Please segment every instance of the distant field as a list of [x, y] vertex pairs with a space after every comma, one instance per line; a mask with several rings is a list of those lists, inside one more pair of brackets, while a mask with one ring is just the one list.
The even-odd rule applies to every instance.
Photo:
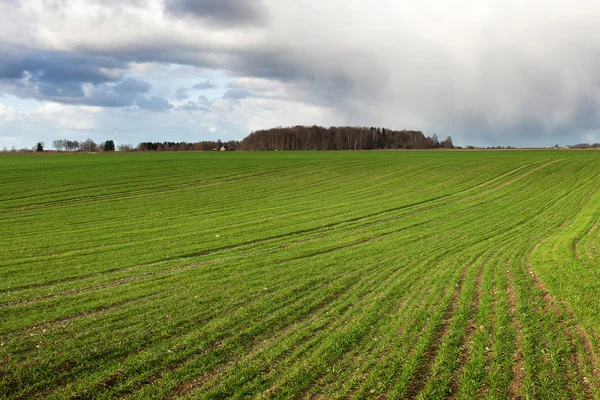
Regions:
[[7, 398], [199, 398], [322, 398], [586, 399], [600, 397], [600, 151], [349, 151], [343, 152], [186, 153], [0, 156], [0, 398]]

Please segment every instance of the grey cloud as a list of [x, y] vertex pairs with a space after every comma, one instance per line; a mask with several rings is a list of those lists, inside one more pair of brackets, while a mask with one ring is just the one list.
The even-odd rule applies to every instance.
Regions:
[[126, 67], [125, 63], [113, 57], [101, 55], [89, 55], [66, 52], [46, 51], [39, 51], [31, 50], [24, 54], [20, 54], [12, 52], [0, 52], [0, 79], [19, 79], [26, 73], [30, 74], [36, 81], [46, 84], [55, 84], [75, 81], [97, 83], [117, 80], [120, 78], [108, 76], [101, 68], [112, 69]]
[[151, 85], [146, 82], [131, 78], [127, 78], [122, 81], [115, 83], [105, 83], [95, 86], [87, 87], [85, 91], [85, 95], [72, 101], [64, 101], [88, 105], [107, 107], [121, 107], [130, 106], [137, 102], [137, 100], [150, 90]]
[[222, 95], [223, 99], [238, 100], [245, 98], [252, 97], [255, 95], [251, 92], [247, 90], [235, 88], [233, 88], [228, 90]]
[[[585, 140], [580, 138], [584, 133], [589, 131], [600, 132], [600, 115], [598, 111], [600, 104], [596, 99], [586, 98], [585, 96], [580, 99], [570, 115], [564, 121], [550, 123], [552, 111], [545, 112], [535, 109], [534, 99], [524, 105], [523, 114], [501, 121], [490, 120], [484, 111], [480, 110], [466, 114], [456, 113], [446, 126], [446, 130], [454, 137], [461, 137], [463, 144], [470, 144], [480, 146], [519, 146], [536, 147], [542, 145], [550, 146], [556, 143], [561, 144], [574, 144]], [[551, 109], [562, 109], [562, 105], [556, 104]]]
[[202, 105], [203, 106], [208, 107], [211, 103], [211, 102], [206, 96], [200, 95], [202, 96], [198, 96], [198, 104]]
[[188, 101], [187, 103], [182, 105], [177, 108], [177, 110], [192, 111], [209, 111], [207, 108], [203, 107], [197, 103], [192, 101]]
[[237, 0], [166, 0], [164, 4], [166, 13], [178, 17], [188, 17], [197, 18], [220, 24], [238, 25], [259, 24], [263, 22], [266, 18], [266, 10], [261, 0], [245, 0], [241, 1]]
[[116, 91], [120, 94], [129, 94], [146, 93], [150, 90], [152, 86], [148, 83], [144, 81], [139, 80], [132, 78], [127, 78], [115, 85]]
[[184, 104], [177, 107], [177, 110], [192, 111], [196, 111], [201, 109], [198, 104], [192, 101], [188, 101], [188, 102]]
[[64, 9], [66, 0], [43, 0], [42, 4], [45, 8], [50, 10], [56, 13], [59, 13]]
[[192, 89], [201, 90], [213, 89], [218, 87], [215, 83], [214, 81], [205, 80], [207, 81], [203, 82], [193, 85]]
[[[511, 46], [488, 46], [481, 52], [481, 59], [468, 81], [466, 71], [458, 71], [454, 74], [464, 79], [458, 87], [448, 86], [439, 107], [445, 107], [447, 111], [433, 114], [431, 119], [436, 125], [451, 130], [466, 143], [482, 145], [516, 145], [533, 146], [575, 143], [582, 132], [593, 131], [600, 132], [600, 77], [594, 72], [600, 68], [600, 59], [594, 58], [586, 60], [580, 56], [576, 45], [558, 41], [555, 45], [546, 45], [546, 54], [541, 55]], [[580, 64], [575, 75], [567, 60], [579, 59]]]
[[178, 88], [175, 94], [175, 98], [178, 100], [184, 100], [188, 98], [189, 98], [188, 89], [183, 87], [179, 87], [181, 88]]
[[135, 98], [135, 104], [141, 109], [157, 112], [168, 111], [174, 107], [165, 99], [161, 97], [151, 97], [139, 96]]
[[177, 107], [177, 110], [192, 111], [209, 111], [211, 104], [210, 100], [204, 96], [199, 96], [197, 102], [191, 101]]
[[[97, 5], [115, 7], [113, 8], [132, 6], [141, 7], [147, 4], [147, 0], [89, 0], [90, 3]], [[63, 15], [64, 9], [68, 4], [68, 0], [42, 0], [41, 3], [44, 9], [52, 12], [56, 14]], [[4, 3], [13, 4], [17, 4], [22, 3], [27, 4], [28, 0], [0, 0], [0, 4]]]
[[287, 81], [292, 81], [305, 78], [309, 79], [318, 76], [323, 72], [321, 66], [310, 63], [311, 58], [302, 58], [295, 49], [261, 48], [252, 52], [242, 51], [231, 55], [227, 60], [227, 65], [224, 66], [235, 75], [240, 76], [248, 76]]
[[147, 82], [129, 77], [124, 77], [122, 73], [107, 73], [108, 70], [120, 70], [126, 67], [126, 62], [113, 57], [102, 55], [93, 55], [59, 52], [30, 51], [24, 54], [2, 53], [0, 59], [0, 83], [15, 95], [24, 98], [33, 98], [41, 101], [46, 100], [64, 103], [106, 107], [124, 107], [136, 104], [141, 108], [153, 111], [164, 111], [172, 107], [165, 98], [158, 97], [149, 97], [142, 96], [150, 91], [151, 85]]
[[48, 52], [31, 50], [22, 54], [11, 52], [0, 53], [0, 81], [6, 86], [12, 87], [15, 95], [26, 98], [34, 98], [40, 100], [49, 100], [70, 103], [86, 103], [86, 97], [83, 90], [83, 84], [87, 83], [95, 87], [99, 93], [105, 92], [109, 85], [116, 86], [119, 91], [139, 91], [144, 89], [138, 81], [127, 80], [119, 82], [120, 76], [106, 75], [105, 70], [123, 68], [125, 63], [113, 58], [99, 55], [86, 55], [62, 52]]

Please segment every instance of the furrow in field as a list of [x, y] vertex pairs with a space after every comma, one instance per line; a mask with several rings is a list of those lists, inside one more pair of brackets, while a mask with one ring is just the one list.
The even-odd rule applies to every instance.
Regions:
[[[167, 360], [171, 358], [165, 349], [169, 348], [177, 351], [178, 349], [168, 342], [175, 340], [175, 343], [180, 334], [196, 336], [202, 332], [195, 333], [188, 329], [188, 333], [184, 332], [180, 333], [176, 336], [169, 335], [170, 339], [162, 337], [148, 337], [148, 342], [143, 346], [147, 349], [141, 354], [160, 354], [160, 358], [167, 364]], [[226, 336], [214, 335], [199, 341], [199, 344], [204, 343], [201, 349], [202, 354], [208, 348], [212, 346], [216, 349], [222, 350], [222, 341]], [[152, 357], [143, 363], [139, 361], [136, 362], [132, 360], [129, 364], [131, 369], [130, 374], [137, 370], [141, 373], [146, 370], [143, 365], [152, 361]], [[75, 372], [61, 369], [62, 373], [53, 375], [52, 378], [55, 382], [57, 379], [60, 383], [61, 376], [66, 376]], [[283, 304], [281, 305], [290, 307], [296, 302], [301, 300], [300, 292], [297, 295], [292, 297], [289, 304]], [[89, 375], [93, 376], [92, 371], [82, 370], [78, 372], [85, 377]], [[56, 387], [56, 383], [52, 384], [45, 383], [43, 386], [47, 388]], [[194, 324], [187, 323], [188, 327], [193, 328]], [[110, 348], [107, 348], [105, 353], [110, 354]], [[117, 365], [123, 365], [120, 361]], [[150, 350], [154, 347], [155, 351]], [[133, 357], [135, 359], [140, 357]], [[121, 377], [126, 378], [127, 376]]]
[[[205, 358], [201, 357], [192, 357], [194, 358], [190, 359], [189, 363], [184, 363], [182, 368], [186, 368], [189, 364], [192, 367], [199, 365], [203, 365], [206, 366], [205, 360], [204, 362], [203, 359]], [[178, 368], [173, 370], [174, 372], [179, 370], [179, 366]], [[363, 286], [366, 284], [364, 283], [360, 284]], [[258, 340], [258, 337], [257, 339], [254, 340]], [[286, 327], [282, 328], [285, 329], [285, 328]]]
[[[307, 387], [298, 398], [329, 398], [333, 392], [343, 393], [347, 396], [368, 396], [372, 391], [382, 395], [391, 384], [401, 368], [403, 359], [410, 356], [412, 350], [409, 344], [426, 328], [428, 323], [432, 323], [426, 316], [431, 310], [439, 307], [443, 297], [441, 293], [433, 294], [430, 287], [442, 283], [442, 279], [438, 281], [429, 281], [429, 286], [412, 287], [410, 294], [406, 295], [397, 306], [391, 307], [381, 320], [387, 322], [371, 329], [363, 338], [360, 347], [350, 351], [330, 365], [330, 368], [317, 379], [313, 387]], [[388, 356], [393, 353], [393, 357]]]
[[507, 286], [509, 309], [510, 318], [514, 333], [514, 342], [513, 365], [512, 370], [513, 374], [512, 381], [509, 388], [509, 394], [512, 399], [521, 399], [522, 397], [525, 376], [524, 359], [524, 350], [523, 352], [524, 343], [523, 332], [521, 324], [517, 316], [519, 299], [517, 293], [515, 281], [515, 277], [511, 269], [510, 261], [507, 261], [505, 266], [507, 274]]
[[[146, 264], [117, 268], [113, 268], [92, 274], [77, 276], [60, 280], [52, 280], [37, 284], [31, 284], [19, 286], [15, 286], [9, 289], [0, 290], [0, 293], [10, 292], [59, 284], [70, 281], [86, 279], [110, 273], [118, 272], [124, 269], [144, 267], [154, 264], [191, 259], [202, 256], [208, 256], [217, 253], [234, 250], [238, 250], [248, 246], [253, 246], [272, 241], [297, 236], [335, 230], [348, 224], [352, 229], [352, 224], [368, 221], [374, 217], [377, 218], [390, 213], [393, 211], [398, 211], [412, 206], [406, 206], [374, 214], [365, 215], [353, 218], [346, 219], [335, 223], [331, 223], [326, 226], [321, 226], [285, 233], [251, 241], [209, 249], [190, 254], [180, 256], [164, 258], [156, 262]], [[376, 222], [367, 222], [363, 224], [364, 228], [373, 225], [371, 224], [381, 222], [381, 220]], [[383, 222], [387, 221], [384, 218]]]
[[400, 303], [387, 311], [381, 318], [381, 323], [373, 326], [361, 340], [361, 346], [355, 350], [350, 351], [330, 365], [326, 373], [323, 373], [312, 388], [307, 388], [299, 398], [329, 398], [328, 393], [344, 393], [349, 397], [365, 397], [383, 395], [394, 383], [402, 371], [404, 360], [414, 356], [414, 348], [410, 345], [419, 339], [423, 333], [432, 329], [439, 322], [437, 318], [430, 318], [433, 311], [440, 308], [445, 296], [443, 291], [435, 291], [431, 288], [445, 285], [449, 277], [438, 270], [429, 277], [426, 284], [413, 288]]
[[[482, 297], [482, 285], [486, 284], [483, 280], [484, 273], [493, 262], [497, 249], [474, 268], [468, 274], [454, 314], [448, 328], [447, 333], [440, 341], [435, 358], [431, 364], [430, 372], [426, 376], [426, 383], [417, 396], [425, 399], [450, 395], [452, 388], [452, 373], [460, 368], [461, 343], [467, 343], [466, 338], [469, 334], [469, 319], [474, 314], [478, 316], [481, 305], [478, 303]], [[480, 334], [486, 337], [492, 328], [486, 322], [479, 321], [474, 335]]]
[[[153, 196], [201, 188], [206, 188], [238, 182], [249, 179], [275, 177], [282, 173], [279, 171], [266, 170], [268, 171], [255, 171], [251, 173], [244, 171], [238, 173], [227, 175], [198, 182], [171, 184], [150, 187], [146, 189], [134, 190], [130, 190], [123, 192], [111, 192], [103, 195], [89, 194], [84, 193], [81, 197], [63, 200], [56, 200], [55, 202], [66, 202], [68, 203], [54, 206], [48, 205], [53, 203], [48, 203], [32, 204], [37, 207], [42, 207], [46, 210], [50, 209], [66, 207], [77, 206], [84, 204], [94, 204], [117, 200], [132, 199], [142, 197]], [[293, 173], [303, 173], [311, 171], [311, 165], [298, 165], [286, 168], [285, 173], [293, 176]], [[359, 170], [365, 166], [357, 162], [352, 168]], [[34, 211], [32, 209], [20, 209], [12, 212]], [[79, 201], [83, 198], [85, 201]], [[31, 196], [35, 198], [39, 196]]]
[[461, 294], [464, 287], [464, 283], [472, 268], [472, 263], [463, 270], [453, 286], [447, 287], [448, 297], [448, 301], [444, 304], [440, 319], [436, 327], [431, 331], [429, 335], [424, 335], [424, 339], [420, 341], [416, 348], [417, 349], [415, 361], [408, 375], [409, 380], [405, 383], [401, 379], [399, 387], [394, 388], [394, 397], [400, 397], [413, 398], [422, 391], [426, 384], [427, 380], [422, 378], [429, 375], [441, 344], [448, 333], [452, 317], [459, 303]]
[[[360, 325], [356, 325], [356, 319], [361, 317], [356, 316], [354, 309], [360, 310], [364, 308], [359, 305], [362, 303], [367, 303], [374, 301], [377, 303], [383, 303], [382, 296], [378, 296], [371, 291], [370, 291], [359, 299], [357, 304], [343, 312], [345, 316], [338, 316], [337, 319], [336, 326], [341, 326], [351, 330], [359, 328], [359, 332], [362, 332], [361, 337], [368, 333], [361, 330]], [[315, 351], [323, 356], [318, 356], [319, 364], [321, 364], [325, 361], [320, 357], [325, 356], [325, 358], [331, 357], [325, 349], [331, 349], [331, 345], [336, 343], [336, 341], [329, 340], [325, 340], [329, 334], [320, 334], [320, 335], [303, 343], [301, 347], [294, 350], [297, 352], [305, 352], [305, 347], [308, 346], [314, 347], [318, 343], [323, 343]], [[396, 293], [399, 282], [397, 282], [393, 277], [397, 275], [397, 271], [391, 276], [386, 277], [385, 280], [378, 285], [382, 289], [390, 285], [396, 285], [394, 290], [384, 289], [390, 293]], [[311, 381], [317, 378], [316, 372], [312, 371], [307, 378]], [[385, 315], [389, 310], [388, 305], [380, 311]], [[270, 367], [269, 370], [275, 372], [281, 370], [279, 369]], [[416, 277], [412, 279], [420, 279], [419, 275], [412, 274]], [[275, 386], [284, 386], [283, 382]], [[383, 282], [389, 282], [389, 285], [384, 285]], [[336, 332], [329, 328], [328, 328], [327, 331]], [[291, 378], [285, 377], [285, 381]], [[346, 352], [341, 352], [340, 356]], [[338, 358], [336, 356], [332, 361]], [[302, 367], [300, 371], [305, 370]], [[368, 311], [371, 307], [367, 307]], [[354, 329], [350, 327], [354, 325]], [[324, 368], [323, 364], [320, 368]], [[345, 324], [351, 324], [346, 326]], [[314, 356], [308, 356], [312, 358]], [[299, 372], [302, 374], [305, 372]]]
[[560, 362], [568, 349], [559, 329], [553, 321], [554, 316], [546, 313], [544, 309], [544, 301], [532, 278], [533, 271], [527, 265], [527, 254], [517, 253], [511, 261], [510, 268], [511, 274], [510, 279], [514, 286], [517, 296], [517, 316], [519, 329], [517, 333], [518, 343], [515, 347], [517, 351], [513, 382], [512, 396], [525, 398], [535, 396], [548, 397], [552, 398], [574, 396], [580, 389], [578, 384], [567, 385], [568, 378], [567, 374], [561, 367]]
[[511, 382], [514, 376], [515, 360], [513, 356], [516, 352], [515, 347], [515, 327], [518, 328], [515, 315], [516, 309], [514, 288], [509, 287], [509, 265], [510, 253], [505, 253], [503, 257], [498, 257], [495, 272], [494, 282], [495, 281], [493, 306], [494, 320], [494, 333], [491, 337], [490, 350], [487, 354], [488, 365], [483, 380], [486, 389], [484, 393], [489, 399], [502, 399], [511, 398], [510, 393]]
[[[479, 375], [482, 375], [483, 365], [481, 365], [481, 339], [476, 336], [484, 335], [494, 327], [494, 320], [483, 323], [482, 318], [478, 315], [483, 306], [482, 292], [485, 290], [490, 290], [488, 281], [484, 286], [484, 272], [489, 269], [487, 265], [495, 264], [497, 253], [503, 249], [496, 249], [490, 256], [483, 266], [478, 272], [475, 278], [476, 285], [474, 295], [471, 303], [469, 316], [463, 336], [458, 351], [456, 364], [453, 368], [450, 380], [448, 394], [450, 398], [455, 398], [461, 388], [464, 392], [464, 388], [468, 383], [473, 386], [472, 382], [477, 381], [481, 379]], [[472, 348], [477, 345], [480, 349]], [[473, 377], [473, 373], [478, 374]]]
[[[581, 332], [582, 328], [576, 325], [563, 310], [556, 301], [550, 294], [545, 285], [537, 276], [534, 272], [531, 276], [535, 283], [535, 286], [540, 290], [542, 298], [544, 302], [544, 311], [549, 314], [555, 314], [557, 322], [555, 329], [560, 329], [562, 334], [566, 336], [567, 343], [569, 350], [568, 355], [568, 360], [561, 360], [565, 365], [573, 370], [572, 374], [564, 379], [571, 382], [568, 388], [573, 389], [579, 386], [585, 394], [583, 397], [588, 398], [593, 398], [594, 391], [598, 392], [600, 388], [598, 385], [598, 376], [594, 376], [594, 371], [598, 371], [598, 365], [594, 358], [593, 352], [585, 355], [586, 351], [589, 346], [584, 345], [585, 337], [579, 336], [577, 332]], [[583, 393], [570, 393], [571, 398], [581, 398]], [[592, 366], [592, 370], [586, 368], [585, 364]], [[562, 374], [569, 374], [569, 371], [563, 371]]]
[[[4, 308], [29, 305], [57, 297], [66, 298], [83, 293], [97, 291], [142, 280], [149, 279], [180, 272], [186, 271], [193, 268], [206, 267], [217, 264], [227, 258], [221, 258], [203, 262], [197, 262], [169, 268], [153, 269], [147, 272], [137, 272], [132, 276], [128, 276], [103, 283], [98, 285], [88, 286], [80, 286], [72, 290], [64, 290], [57, 292], [57, 285], [52, 285], [52, 294], [48, 294], [19, 301], [15, 300], [0, 305], [0, 308]], [[396, 234], [405, 230], [419, 226], [419, 224], [367, 235], [362, 239], [347, 241], [347, 243], [332, 247], [328, 246], [315, 252], [311, 252], [285, 259], [290, 261], [310, 258], [366, 243], [377, 241], [385, 239], [389, 235]], [[328, 238], [324, 234], [319, 237], [312, 236], [302, 240], [320, 241]], [[160, 264], [155, 264], [131, 267], [131, 269], [138, 269], [157, 266], [165, 264], [161, 262]], [[246, 252], [242, 255], [246, 257], [253, 254], [261, 254], [256, 251], [254, 252]], [[347, 232], [344, 230], [327, 234], [330, 235]], [[228, 258], [233, 259], [232, 254]], [[39, 291], [39, 287], [34, 288]], [[263, 253], [268, 250], [262, 250]]]
[[526, 170], [523, 174], [518, 174], [509, 180], [502, 183], [494, 187], [475, 194], [471, 197], [478, 196], [484, 196], [488, 194], [492, 191], [500, 190], [507, 186], [512, 184], [528, 176], [533, 174], [541, 169], [558, 162], [563, 161], [559, 159], [560, 160], [553, 160], [545, 163], [541, 165], [536, 166], [533, 168]]
[[[240, 362], [241, 357], [231, 354], [221, 358], [216, 362], [207, 357], [208, 354], [218, 352], [220, 347], [224, 345], [223, 341], [218, 341], [205, 348], [186, 354], [184, 358], [180, 358], [175, 362], [169, 363], [167, 369], [154, 372], [140, 380], [138, 388], [129, 386], [126, 391], [118, 389], [120, 382], [115, 380], [108, 387], [101, 382], [91, 388], [103, 391], [112, 387], [117, 388], [116, 395], [123, 396], [130, 395], [136, 391], [148, 388], [171, 375], [180, 375], [182, 370], [190, 369], [201, 365], [201, 371], [205, 371], [200, 378], [194, 381], [187, 377], [188, 384], [183, 388], [176, 389], [179, 395], [183, 395], [188, 392], [200, 389], [211, 381], [221, 379], [232, 365]], [[282, 326], [282, 331], [262, 340], [258, 338], [251, 340], [251, 344], [244, 344], [244, 346], [251, 346], [250, 354], [260, 352], [261, 347], [268, 346], [267, 341], [274, 341], [287, 332], [292, 332], [296, 329], [314, 322], [314, 314], [327, 307], [353, 289], [351, 284], [343, 290], [319, 301], [297, 320], [289, 321], [287, 325]]]
[[[568, 388], [576, 391], [571, 393], [571, 397], [578, 398], [597, 398], [600, 394], [600, 371], [594, 348], [589, 336], [582, 326], [577, 324], [569, 307], [564, 301], [557, 301], [551, 294], [546, 285], [534, 271], [531, 262], [532, 256], [542, 244], [552, 238], [556, 234], [550, 234], [537, 243], [528, 255], [527, 262], [527, 267], [529, 271], [529, 276], [538, 290], [543, 302], [543, 306], [545, 313], [551, 316], [554, 323], [553, 330], [557, 331], [559, 336], [563, 337], [568, 349], [565, 355], [569, 360], [562, 372], [563, 376], [566, 375], [565, 380], [571, 382]], [[567, 227], [573, 221], [569, 219], [562, 224], [561, 228]], [[580, 262], [582, 261], [577, 256], [576, 250], [571, 255]]]
[[[7, 214], [32, 211], [38, 208], [48, 209], [78, 206], [84, 204], [91, 204], [102, 203], [110, 201], [143, 197], [189, 190], [196, 188], [202, 188], [228, 184], [248, 179], [263, 178], [267, 176], [276, 174], [279, 172], [267, 172], [248, 174], [238, 174], [222, 177], [217, 182], [205, 181], [191, 183], [169, 184], [162, 186], [145, 189], [117, 192], [101, 195], [93, 195], [89, 194], [79, 197], [56, 200], [40, 203], [30, 203], [25, 207], [20, 207], [8, 212], [2, 212], [2, 214]], [[28, 197], [16, 198], [18, 200], [26, 199]], [[39, 196], [29, 196], [36, 199]], [[3, 200], [6, 201], [15, 200], [15, 199]]]

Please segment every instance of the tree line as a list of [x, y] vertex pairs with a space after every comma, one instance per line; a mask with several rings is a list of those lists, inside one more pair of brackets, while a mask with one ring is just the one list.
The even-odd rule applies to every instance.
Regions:
[[239, 150], [240, 142], [232, 140], [227, 142], [222, 142], [220, 139], [215, 141], [183, 142], [140, 142], [136, 148], [139, 151], [218, 151], [223, 150], [232, 151]]
[[316, 126], [307, 126], [281, 127], [264, 130], [258, 130], [250, 134], [240, 142], [240, 150], [360, 150], [383, 149], [417, 149], [454, 148], [450, 135], [441, 142], [435, 134], [431, 137], [426, 137], [421, 131], [407, 130], [400, 131], [373, 127], [352, 127], [348, 126], [327, 128]]
[[[594, 143], [590, 144], [586, 143], [581, 143], [569, 146], [566, 147], [577, 149], [589, 149], [593, 148], [595, 149], [600, 148], [600, 143]], [[555, 147], [557, 148], [560, 146], [556, 145]]]
[[[366, 127], [332, 127], [328, 128], [316, 126], [307, 126], [281, 127], [254, 131], [241, 141], [232, 140], [224, 142], [219, 139], [215, 141], [181, 142], [141, 142], [135, 147], [128, 144], [123, 144], [116, 147], [112, 139], [98, 144], [91, 139], [81, 141], [64, 139], [54, 140], [51, 146], [57, 151], [75, 152], [122, 151], [186, 151], [287, 150], [358, 150], [381, 149], [420, 149], [455, 148], [452, 142], [452, 138], [448, 135], [442, 142], [435, 134], [427, 138], [421, 131], [407, 130], [396, 131], [384, 128]], [[31, 148], [3, 148], [0, 153], [25, 153], [42, 152], [46, 149], [44, 142], [38, 142]], [[573, 145], [556, 146], [550, 147], [557, 149], [600, 149], [600, 143], [581, 143]], [[479, 147], [467, 145], [465, 149], [518, 149], [513, 146], [497, 146]]]
[[[109, 151], [116, 151], [114, 140], [108, 140], [102, 143], [98, 144], [91, 139], [86, 140], [81, 142], [74, 140], [74, 141], [65, 139], [53, 140], [52, 146], [55, 150], [60, 152], [65, 151], [70, 152], [77, 151], [86, 152]], [[44, 142], [38, 142], [36, 151], [43, 151]], [[123, 149], [119, 146], [120, 151], [132, 147], [127, 145], [122, 145]]]
[[[81, 142], [68, 140], [54, 140], [51, 145], [56, 151], [81, 152], [114, 151], [118, 149], [120, 151], [212, 151], [221, 150], [234, 151], [239, 149], [240, 141], [234, 141], [222, 142], [221, 140], [211, 141], [187, 142], [172, 142], [168, 141], [162, 142], [141, 142], [135, 148], [130, 145], [119, 145], [117, 149], [113, 140], [108, 140], [99, 144], [88, 138], [87, 140]], [[44, 142], [38, 142], [32, 149], [37, 152], [44, 151]]]
[[[450, 135], [445, 140], [440, 141], [437, 136], [427, 137], [420, 131], [408, 130], [399, 131], [383, 128], [369, 127], [353, 127], [347, 126], [327, 128], [315, 125], [307, 126], [281, 127], [254, 131], [241, 141], [232, 140], [224, 142], [219, 139], [215, 141], [181, 142], [164, 141], [160, 142], [141, 142], [135, 147], [128, 145], [118, 145], [118, 151], [227, 151], [246, 150], [250, 151], [263, 150], [359, 150], [382, 149], [417, 149], [454, 148]], [[52, 147], [59, 152], [65, 151], [70, 152], [79, 151], [84, 152], [113, 151], [117, 150], [113, 141], [109, 140], [99, 144], [88, 138], [81, 142], [75, 140], [61, 139], [52, 141]], [[34, 146], [34, 151], [43, 151], [45, 145], [41, 142]]]

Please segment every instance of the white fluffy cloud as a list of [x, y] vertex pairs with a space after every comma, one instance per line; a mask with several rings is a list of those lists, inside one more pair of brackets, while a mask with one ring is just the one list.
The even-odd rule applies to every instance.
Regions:
[[75, 140], [84, 139], [90, 136], [97, 136], [97, 129], [101, 124], [99, 120], [103, 111], [101, 107], [78, 106], [48, 102], [30, 111], [21, 111], [13, 107], [8, 107], [0, 102], [0, 143], [4, 147], [15, 146], [19, 148], [28, 148], [38, 141], [44, 141], [48, 146], [53, 139], [68, 138]]

